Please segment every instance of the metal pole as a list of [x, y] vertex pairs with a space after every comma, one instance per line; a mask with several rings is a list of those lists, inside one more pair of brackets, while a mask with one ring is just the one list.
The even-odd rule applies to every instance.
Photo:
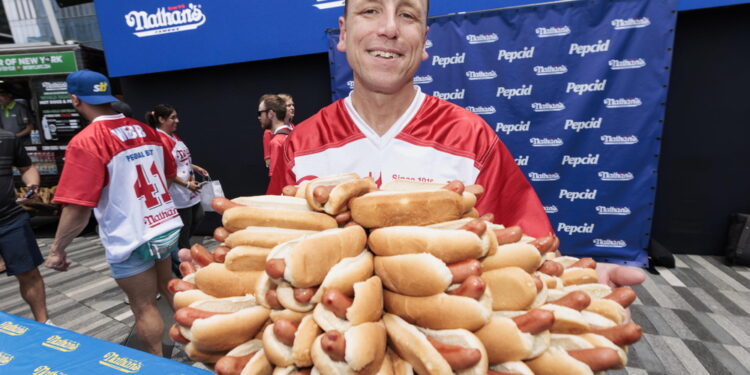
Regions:
[[42, 0], [43, 5], [46, 13], [54, 39], [55, 43], [60, 45], [63, 44], [63, 40], [62, 35], [56, 16], [55, 12], [50, 0]]

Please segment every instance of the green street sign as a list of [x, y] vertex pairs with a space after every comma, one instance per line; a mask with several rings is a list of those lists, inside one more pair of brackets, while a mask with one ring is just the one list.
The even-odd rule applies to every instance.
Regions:
[[18, 54], [12, 55], [0, 55], [0, 77], [51, 74], [69, 73], [77, 71], [77, 66], [75, 52], [59, 52], [55, 53]]

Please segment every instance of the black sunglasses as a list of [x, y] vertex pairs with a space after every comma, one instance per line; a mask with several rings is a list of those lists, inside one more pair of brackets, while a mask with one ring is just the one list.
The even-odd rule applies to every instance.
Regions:
[[260, 116], [261, 114], [262, 113], [267, 112], [270, 110], [268, 109], [264, 110], [261, 110], [257, 111], [257, 115]]

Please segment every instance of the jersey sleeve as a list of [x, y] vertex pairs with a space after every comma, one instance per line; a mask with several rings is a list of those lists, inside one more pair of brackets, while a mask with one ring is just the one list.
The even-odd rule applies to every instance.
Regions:
[[106, 162], [97, 155], [86, 149], [76, 146], [69, 145], [65, 154], [65, 163], [55, 194], [53, 201], [57, 203], [66, 204], [73, 204], [91, 207], [96, 207], [100, 198], [102, 190], [106, 184], [107, 176]]
[[270, 142], [272, 138], [272, 133], [270, 130], [266, 129], [263, 134], [262, 142], [263, 148], [263, 154], [264, 160], [268, 160], [271, 156], [270, 149]]
[[176, 177], [176, 170], [177, 166], [175, 158], [174, 160], [173, 150], [176, 144], [176, 142], [172, 139], [166, 135], [158, 131], [159, 138], [163, 146], [164, 160], [164, 166], [165, 178], [170, 179]]
[[480, 214], [493, 213], [495, 218], [495, 222], [507, 226], [519, 225], [525, 234], [536, 237], [542, 237], [552, 233], [552, 228], [546, 213], [536, 193], [515, 162], [509, 151], [498, 139], [489, 150], [486, 156], [476, 182], [485, 188], [485, 193], [478, 201], [476, 207]]
[[288, 185], [296, 185], [296, 177], [292, 171], [293, 163], [293, 147], [291, 143], [292, 139], [290, 137], [282, 146], [272, 171], [270, 182], [266, 193], [270, 195], [280, 195], [284, 187]]
[[274, 169], [278, 161], [282, 156], [283, 149], [284, 139], [286, 139], [286, 135], [274, 135], [269, 144], [269, 153], [270, 157], [269, 172], [269, 176], [273, 176]]

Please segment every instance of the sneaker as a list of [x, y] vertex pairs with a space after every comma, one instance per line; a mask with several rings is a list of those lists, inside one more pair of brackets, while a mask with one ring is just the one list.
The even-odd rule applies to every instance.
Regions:
[[49, 318], [44, 324], [54, 327], [59, 327], [53, 323]]

